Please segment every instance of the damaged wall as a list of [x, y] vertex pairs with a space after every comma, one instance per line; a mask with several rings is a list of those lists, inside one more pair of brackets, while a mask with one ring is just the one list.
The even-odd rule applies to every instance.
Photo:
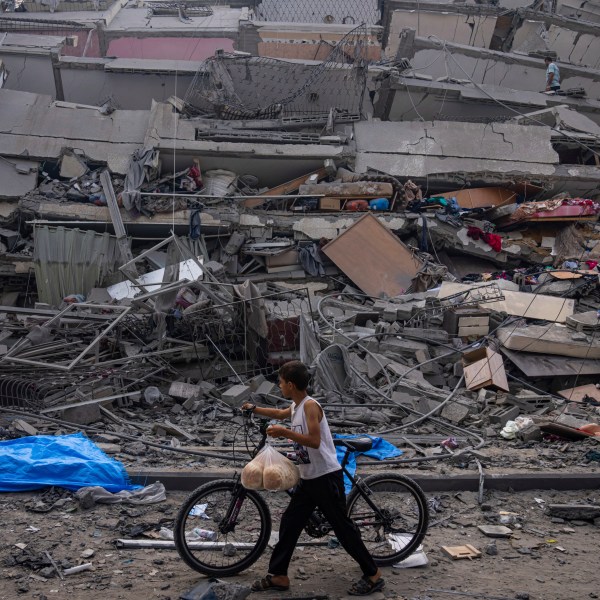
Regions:
[[339, 160], [352, 154], [350, 150], [341, 145], [327, 144], [290, 144], [238, 142], [196, 141], [196, 121], [186, 120], [174, 115], [171, 105], [154, 103], [148, 128], [148, 134], [145, 143], [153, 145], [161, 151], [161, 155], [167, 164], [172, 164], [173, 148], [176, 148], [176, 169], [185, 168], [193, 157], [199, 157], [204, 170], [223, 168], [226, 160], [227, 169], [239, 174], [251, 173], [260, 179], [260, 186], [269, 185], [277, 185], [323, 166], [323, 161], [327, 159]]
[[392, 76], [384, 79], [375, 98], [375, 115], [380, 118], [393, 121], [446, 119], [451, 120], [472, 120], [479, 119], [487, 121], [503, 118], [511, 118], [517, 114], [527, 113], [564, 104], [570, 108], [579, 112], [596, 123], [600, 123], [600, 102], [596, 100], [511, 89], [500, 85], [460, 83], [450, 83], [424, 80], [408, 76]]
[[[518, 54], [479, 49], [457, 44], [449, 44], [445, 46], [452, 56], [450, 57], [432, 41], [426, 38], [415, 38], [412, 50], [409, 56], [412, 67], [419, 73], [436, 78], [450, 77], [463, 80], [470, 76], [476, 83], [495, 85], [517, 90], [538, 92], [544, 89], [546, 67], [542, 58], [529, 57]], [[580, 67], [559, 62], [562, 87], [565, 89], [579, 87], [583, 87], [590, 98], [600, 97], [600, 72], [588, 70]]]
[[385, 45], [385, 54], [391, 58], [395, 57], [399, 44], [400, 34], [404, 28], [413, 28], [419, 36], [434, 36], [440, 40], [446, 40], [456, 43], [484, 48], [489, 48], [496, 25], [497, 16], [488, 14], [469, 15], [452, 12], [445, 13], [418, 10], [394, 10], [391, 17]]
[[113, 172], [125, 174], [132, 153], [143, 144], [149, 117], [149, 111], [118, 111], [110, 115], [104, 115], [93, 107], [83, 107], [63, 102], [53, 102], [49, 96], [0, 89], [0, 105], [4, 108], [0, 112], [0, 155], [7, 156], [27, 155], [32, 158], [57, 159], [65, 148], [78, 148], [93, 161], [107, 163]]
[[119, 108], [133, 110], [150, 110], [153, 101], [164, 102], [172, 95], [182, 96], [192, 81], [198, 66], [196, 62], [189, 61], [112, 59], [98, 59], [84, 62], [80, 59], [61, 60], [61, 71], [65, 100], [69, 101], [95, 105], [110, 96]]
[[594, 69], [600, 69], [600, 37], [596, 28], [590, 22], [589, 24], [553, 17], [542, 20], [526, 19], [514, 30], [514, 37], [511, 48], [513, 52], [545, 51], [549, 50], [555, 52], [559, 60]]
[[550, 130], [546, 128], [503, 123], [485, 124], [435, 121], [437, 122], [376, 122], [355, 124], [357, 154], [356, 159], [356, 171], [360, 173], [366, 172], [368, 168], [374, 168], [392, 175], [413, 178], [438, 173], [489, 171], [493, 173], [526, 173], [532, 176], [552, 174], [559, 157], [552, 148]]

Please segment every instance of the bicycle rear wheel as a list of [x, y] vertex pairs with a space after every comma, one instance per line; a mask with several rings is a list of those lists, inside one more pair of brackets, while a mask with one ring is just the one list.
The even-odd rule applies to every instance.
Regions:
[[240, 483], [234, 480], [217, 480], [201, 486], [192, 492], [181, 507], [175, 521], [174, 538], [176, 548], [184, 562], [193, 569], [209, 576], [223, 577], [236, 574], [249, 567], [260, 557], [268, 542], [271, 531], [271, 518], [268, 506], [258, 493], [243, 488]]
[[383, 566], [393, 565], [407, 557], [416, 550], [424, 538], [429, 522], [429, 515], [427, 501], [421, 488], [410, 478], [397, 474], [377, 474], [365, 478], [362, 482], [372, 503], [378, 508], [379, 514], [367, 502], [356, 486], [348, 496], [347, 505], [348, 515], [359, 528], [364, 543], [378, 565]]

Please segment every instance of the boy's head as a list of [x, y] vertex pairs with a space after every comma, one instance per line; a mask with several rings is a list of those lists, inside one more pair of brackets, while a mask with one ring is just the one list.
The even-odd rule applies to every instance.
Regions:
[[281, 366], [279, 370], [279, 386], [285, 398], [290, 398], [294, 391], [303, 392], [307, 389], [310, 378], [308, 368], [300, 361], [290, 361]]
[[544, 60], [545, 64], [548, 65], [553, 62], [553, 59], [551, 57], [547, 56], [546, 56]]

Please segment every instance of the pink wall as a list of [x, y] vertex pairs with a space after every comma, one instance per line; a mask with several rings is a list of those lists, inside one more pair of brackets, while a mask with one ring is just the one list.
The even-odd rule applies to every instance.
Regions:
[[203, 60], [214, 55], [217, 49], [222, 49], [226, 51], [234, 51], [233, 40], [225, 38], [184, 38], [164, 37], [138, 38], [127, 37], [115, 39], [110, 41], [107, 53], [107, 57], [152, 59]]

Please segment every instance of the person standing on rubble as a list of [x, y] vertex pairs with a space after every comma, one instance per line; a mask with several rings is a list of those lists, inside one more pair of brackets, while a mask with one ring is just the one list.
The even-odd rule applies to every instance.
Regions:
[[252, 585], [252, 591], [285, 591], [289, 589], [288, 567], [300, 535], [313, 511], [318, 507], [330, 524], [344, 549], [359, 564], [364, 576], [353, 584], [347, 594], [359, 596], [369, 595], [384, 588], [384, 578], [364, 544], [354, 523], [347, 515], [342, 470], [337, 458], [332, 436], [323, 410], [319, 403], [306, 393], [310, 377], [307, 367], [301, 361], [290, 361], [279, 369], [279, 386], [284, 397], [293, 401], [287, 409], [276, 409], [260, 407], [247, 402], [241, 407], [258, 415], [279, 420], [291, 418], [291, 429], [278, 425], [271, 425], [266, 432], [271, 437], [292, 440], [298, 459], [301, 479], [281, 520], [278, 542], [273, 550], [267, 575]]
[[547, 56], [544, 60], [546, 67], [546, 91], [556, 91], [560, 90], [560, 72], [558, 67], [551, 57]]

